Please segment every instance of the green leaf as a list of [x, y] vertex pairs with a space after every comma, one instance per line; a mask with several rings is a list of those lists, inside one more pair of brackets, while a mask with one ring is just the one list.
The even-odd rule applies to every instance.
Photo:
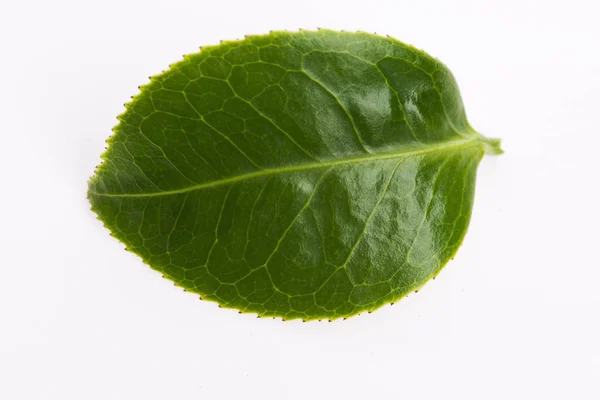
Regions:
[[167, 71], [153, 78], [125, 108], [95, 175], [90, 181], [88, 194], [93, 210], [117, 238], [152, 267], [183, 288], [231, 309], [288, 319], [336, 319], [375, 309], [413, 292], [437, 274], [458, 249], [467, 230], [473, 202], [476, 168], [485, 151], [500, 154], [499, 141], [484, 138], [468, 125], [459, 91], [452, 74], [442, 63], [423, 52], [393, 39], [367, 34], [321, 30], [316, 32], [275, 32], [205, 48], [175, 64]]

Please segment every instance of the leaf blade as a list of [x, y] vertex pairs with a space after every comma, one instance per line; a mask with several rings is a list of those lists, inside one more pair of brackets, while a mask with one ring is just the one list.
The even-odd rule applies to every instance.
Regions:
[[88, 194], [92, 207], [114, 235], [151, 266], [186, 289], [222, 305], [262, 315], [308, 319], [333, 319], [380, 307], [422, 286], [443, 267], [462, 242], [470, 216], [476, 167], [484, 152], [498, 152], [499, 144], [476, 133], [467, 122], [456, 84], [446, 67], [430, 57], [396, 41], [365, 34], [342, 34], [330, 31], [273, 34], [227, 43], [185, 58], [141, 90], [121, 118], [101, 166], [91, 180]]

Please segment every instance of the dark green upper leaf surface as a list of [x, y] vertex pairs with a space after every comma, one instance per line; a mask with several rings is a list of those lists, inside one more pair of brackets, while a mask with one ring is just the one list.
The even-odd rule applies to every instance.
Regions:
[[469, 126], [455, 80], [444, 65], [425, 53], [393, 39], [363, 33], [303, 32], [277, 32], [207, 47], [177, 63], [143, 87], [122, 116], [95, 176], [90, 181], [88, 194], [94, 211], [119, 240], [146, 262], [185, 289], [226, 306], [262, 315], [309, 319], [345, 317], [392, 302], [418, 288], [437, 273], [455, 253], [466, 232], [472, 208], [476, 169], [484, 151], [500, 153], [497, 141], [484, 138]]

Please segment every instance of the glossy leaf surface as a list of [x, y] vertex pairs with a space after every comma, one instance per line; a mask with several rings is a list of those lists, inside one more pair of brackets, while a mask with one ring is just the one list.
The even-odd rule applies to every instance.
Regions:
[[266, 316], [309, 319], [336, 319], [375, 309], [403, 297], [436, 275], [457, 250], [466, 232], [472, 209], [476, 168], [485, 151], [499, 153], [499, 142], [481, 136], [469, 126], [455, 80], [445, 65], [425, 53], [393, 39], [362, 33], [321, 32], [275, 32], [207, 48], [188, 56], [145, 85], [123, 113], [95, 175], [90, 181], [88, 194], [93, 210], [118, 239], [150, 265], [180, 286], [227, 307]]

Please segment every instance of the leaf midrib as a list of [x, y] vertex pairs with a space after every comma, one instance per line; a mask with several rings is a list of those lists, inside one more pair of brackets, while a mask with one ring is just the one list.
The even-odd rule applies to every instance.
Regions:
[[445, 141], [431, 145], [415, 147], [408, 147], [387, 153], [370, 154], [363, 156], [339, 159], [313, 163], [309, 163], [285, 167], [267, 169], [194, 185], [178, 189], [157, 192], [137, 193], [103, 193], [95, 192], [90, 190], [88, 194], [97, 196], [110, 197], [146, 197], [165, 196], [186, 193], [196, 190], [224, 185], [255, 178], [274, 175], [319, 169], [351, 164], [364, 163], [406, 157], [428, 153], [452, 151], [452, 150], [463, 149], [478, 145], [484, 148], [484, 145], [479, 134], [470, 139]]

